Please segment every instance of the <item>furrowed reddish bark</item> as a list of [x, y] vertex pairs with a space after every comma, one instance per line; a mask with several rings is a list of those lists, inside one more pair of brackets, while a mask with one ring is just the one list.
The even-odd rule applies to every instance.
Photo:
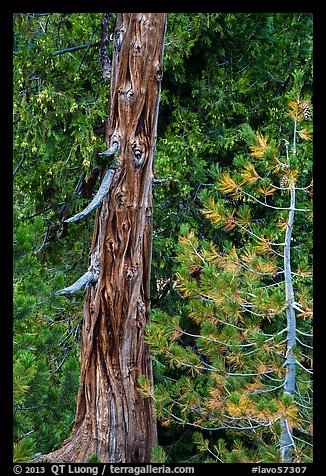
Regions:
[[151, 358], [148, 346], [144, 341], [145, 327], [149, 321], [150, 307], [150, 274], [152, 247], [152, 194], [153, 168], [162, 68], [163, 47], [166, 22], [166, 13], [118, 13], [115, 27], [111, 77], [110, 108], [106, 139], [109, 148], [115, 141], [119, 144], [115, 169], [109, 192], [97, 211], [90, 257], [98, 273], [96, 282], [89, 284], [86, 295], [82, 334], [80, 387], [78, 396], [75, 423], [71, 435], [64, 443], [62, 448], [45, 456], [47, 460], [55, 462], [86, 462], [91, 455], [97, 454], [102, 462], [123, 463], [137, 463], [150, 462], [152, 446], [157, 443], [156, 421], [150, 400], [139, 393], [138, 377], [144, 375], [152, 382]]

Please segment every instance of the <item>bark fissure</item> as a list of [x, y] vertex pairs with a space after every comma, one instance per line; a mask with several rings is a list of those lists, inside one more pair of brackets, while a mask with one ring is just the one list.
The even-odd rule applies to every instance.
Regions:
[[145, 330], [150, 314], [150, 269], [152, 249], [152, 197], [153, 163], [155, 145], [166, 16], [162, 13], [119, 13], [117, 17], [112, 62], [109, 117], [106, 134], [106, 142], [110, 150], [115, 142], [119, 143], [118, 156], [115, 163], [115, 170], [110, 182], [109, 195], [104, 195], [97, 209], [93, 238], [90, 253], [90, 260], [98, 259], [98, 277], [86, 290], [81, 348], [81, 370], [75, 422], [71, 435], [64, 443], [62, 448], [46, 456], [48, 460], [56, 462], [84, 462], [96, 452], [102, 462], [123, 463], [139, 463], [150, 462], [152, 445], [157, 443], [156, 421], [152, 407], [151, 400], [142, 396], [138, 389], [138, 378], [143, 375], [152, 383], [151, 359], [148, 346], [144, 341]]

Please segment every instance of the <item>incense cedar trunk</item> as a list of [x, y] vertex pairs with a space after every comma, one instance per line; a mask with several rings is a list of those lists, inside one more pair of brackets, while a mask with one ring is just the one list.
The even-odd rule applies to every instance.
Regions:
[[97, 454], [101, 462], [124, 463], [136, 463], [151, 462], [151, 447], [157, 443], [156, 421], [149, 398], [143, 397], [139, 391], [138, 376], [145, 376], [152, 382], [151, 360], [148, 345], [144, 343], [144, 335], [150, 312], [150, 272], [152, 248], [152, 199], [153, 165], [162, 69], [163, 48], [166, 20], [166, 13], [120, 13], [117, 17], [114, 38], [110, 98], [110, 108], [106, 139], [108, 147], [115, 143], [119, 144], [114, 174], [108, 194], [97, 211], [93, 237], [89, 259], [96, 264], [97, 280], [88, 285], [84, 309], [81, 349], [81, 373], [75, 421], [71, 436], [64, 443], [62, 448], [47, 455], [46, 460], [60, 462], [86, 462], [91, 455]]

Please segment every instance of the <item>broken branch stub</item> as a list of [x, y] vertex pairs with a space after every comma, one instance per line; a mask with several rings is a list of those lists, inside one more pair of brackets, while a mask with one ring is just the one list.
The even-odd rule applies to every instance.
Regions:
[[115, 167], [110, 167], [105, 175], [103, 180], [98, 191], [93, 199], [85, 209], [72, 217], [63, 221], [68, 223], [76, 221], [84, 217], [99, 206], [102, 202], [104, 198], [109, 192], [110, 185], [115, 171]]
[[89, 271], [86, 272], [86, 273], [73, 284], [70, 286], [66, 288], [64, 288], [56, 292], [57, 295], [73, 294], [80, 290], [84, 285], [85, 287], [94, 280], [94, 276], [93, 272]]

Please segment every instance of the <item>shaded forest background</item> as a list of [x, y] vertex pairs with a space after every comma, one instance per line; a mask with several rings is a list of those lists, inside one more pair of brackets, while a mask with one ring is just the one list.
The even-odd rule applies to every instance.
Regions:
[[[153, 462], [280, 462], [279, 437], [284, 420], [292, 429], [294, 462], [312, 462], [312, 346], [310, 336], [312, 332], [312, 219], [311, 215], [312, 185], [312, 14], [304, 13], [169, 13], [165, 42], [164, 65], [155, 162], [153, 260], [151, 282], [152, 310], [148, 339], [152, 351], [155, 388], [148, 388], [146, 380], [140, 381], [141, 391], [153, 397], [157, 414], [160, 446], [153, 451]], [[86, 207], [98, 188], [105, 147], [104, 128], [108, 113], [109, 81], [103, 79], [98, 51], [102, 17], [99, 13], [15, 13], [14, 18], [13, 76], [14, 230], [14, 461], [28, 461], [37, 453], [46, 453], [61, 446], [73, 426], [79, 375], [79, 345], [84, 295], [82, 291], [68, 298], [55, 293], [78, 279], [86, 270], [94, 219], [92, 215], [72, 225], [63, 221]], [[290, 398], [283, 394], [286, 316], [282, 256], [272, 255], [270, 243], [281, 241], [288, 223], [289, 185], [293, 178], [297, 188], [297, 211], [292, 232], [291, 255], [297, 311], [297, 371], [296, 394]], [[288, 170], [276, 164], [289, 157]], [[110, 30], [113, 34], [115, 14], [110, 14]]]

